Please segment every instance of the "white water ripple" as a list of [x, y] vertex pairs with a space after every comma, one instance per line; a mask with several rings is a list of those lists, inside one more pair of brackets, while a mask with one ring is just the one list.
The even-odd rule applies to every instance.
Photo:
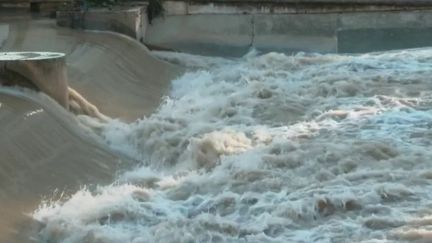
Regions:
[[[198, 65], [200, 57], [193, 57], [193, 69], [173, 82], [171, 94], [153, 115], [130, 124], [114, 120], [102, 126], [101, 137], [114, 149], [143, 161], [140, 166], [122, 175], [111, 185], [92, 190], [82, 189], [66, 201], [44, 203], [33, 215], [46, 225], [39, 234], [47, 242], [320, 242], [360, 242], [431, 241], [432, 157], [431, 145], [432, 137], [432, 49], [418, 49], [352, 56], [305, 54], [291, 56], [275, 53], [260, 56], [250, 55], [238, 60], [205, 59], [202, 65]], [[165, 53], [161, 56], [187, 64], [189, 55]]]

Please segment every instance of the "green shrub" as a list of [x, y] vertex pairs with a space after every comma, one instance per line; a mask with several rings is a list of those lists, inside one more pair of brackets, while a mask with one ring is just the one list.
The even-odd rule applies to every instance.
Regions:
[[151, 24], [153, 19], [159, 16], [162, 16], [164, 12], [163, 6], [162, 4], [162, 0], [149, 0], [149, 3], [147, 9], [147, 14], [149, 23]]

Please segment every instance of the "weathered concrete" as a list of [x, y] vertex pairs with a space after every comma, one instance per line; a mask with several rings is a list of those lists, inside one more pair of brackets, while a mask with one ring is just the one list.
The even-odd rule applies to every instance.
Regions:
[[380, 51], [411, 48], [423, 47], [432, 45], [432, 28], [388, 28], [384, 29], [368, 28], [367, 29], [343, 30], [338, 32], [338, 37], [339, 43], [338, 50], [342, 53], [358, 53], [376, 51]]
[[265, 51], [280, 51], [289, 52], [304, 51], [337, 52], [337, 46], [336, 33], [337, 19], [336, 15], [223, 15], [177, 15], [156, 19], [148, 28], [144, 42], [156, 46], [198, 54], [210, 55], [239, 56], [244, 54], [252, 47]]
[[426, 11], [385, 12], [379, 14], [361, 13], [339, 15], [337, 34], [338, 44], [338, 51], [344, 53], [346, 52], [355, 53], [386, 50], [432, 46], [432, 11]]
[[6, 40], [7, 40], [8, 35], [9, 31], [9, 25], [5, 24], [0, 24], [0, 50], [1, 48]]
[[55, 11], [65, 4], [69, 4], [76, 0], [0, 0], [0, 9], [15, 9], [17, 8], [30, 10], [32, 12], [44, 13], [49, 14], [55, 13]]
[[384, 28], [421, 28], [428, 27], [432, 26], [432, 10], [418, 10], [416, 11], [395, 11], [374, 13], [360, 12], [362, 13], [339, 14], [338, 17], [338, 29], [343, 30], [352, 29], [377, 28], [377, 29]]
[[[337, 52], [362, 52], [401, 48], [420, 47], [432, 45], [432, 40], [422, 32], [432, 28], [432, 1], [414, 0], [303, 0], [252, 0], [246, 1], [224, 0], [209, 1], [203, 0], [184, 1], [170, 0], [164, 2], [164, 15], [153, 20], [151, 24], [147, 24], [145, 5], [137, 13], [133, 10], [94, 10], [87, 12], [59, 12], [58, 25], [100, 30], [110, 30], [131, 36], [151, 47], [207, 55], [232, 56], [242, 56], [252, 47], [262, 51], [276, 51], [290, 53], [301, 51], [326, 53]], [[417, 39], [404, 38], [406, 34], [412, 34]]]
[[246, 52], [252, 46], [252, 39], [250, 38], [253, 33], [252, 15], [214, 15], [210, 16], [202, 15], [180, 15], [156, 19], [152, 24], [148, 26], [144, 42], [155, 46], [166, 47], [172, 49], [193, 53], [215, 55], [240, 55]]
[[294, 52], [300, 51], [323, 52], [337, 52], [337, 40], [335, 30], [337, 27], [337, 15], [333, 14], [323, 15], [311, 15], [307, 14], [299, 15], [261, 15], [253, 15], [254, 20], [253, 25], [254, 31], [253, 42], [253, 46], [263, 51], [271, 51]]
[[3, 79], [0, 79], [0, 84], [7, 85], [12, 85], [16, 83], [26, 83], [23, 85], [34, 85], [35, 88], [47, 94], [55, 100], [61, 105], [67, 109], [69, 108], [68, 87], [67, 75], [66, 70], [65, 55], [61, 53], [47, 52], [4, 52], [0, 54], [0, 75]]
[[[428, 34], [432, 26], [432, 10], [419, 10], [415, 11], [366, 12], [358, 13], [338, 13], [300, 14], [296, 13], [288, 14], [216, 14], [168, 15], [157, 19], [149, 26], [144, 40], [146, 44], [198, 54], [239, 56], [246, 53], [249, 47], [253, 47], [261, 51], [276, 51], [290, 53], [301, 51], [327, 53], [364, 52], [417, 47], [432, 46], [432, 40]], [[185, 7], [178, 4], [177, 10]], [[206, 45], [205, 51], [202, 45]], [[232, 51], [233, 47], [237, 51]]]
[[281, 14], [304, 13], [341, 13], [371, 11], [401, 11], [432, 8], [432, 1], [428, 0], [300, 0], [250, 0], [246, 1], [230, 0], [194, 0], [190, 1], [178, 0], [169, 0], [164, 2], [165, 15], [203, 14]]
[[138, 40], [141, 40], [146, 30], [147, 23], [147, 19], [144, 6], [138, 6], [140, 7], [118, 8], [109, 10], [107, 9], [92, 9], [85, 11], [77, 11], [73, 10], [67, 11], [57, 11], [57, 24], [64, 27], [79, 28], [93, 30], [101, 30], [117, 32], [131, 37]]
[[[425, 31], [432, 27], [432, 1], [414, 0], [307, 0], [252, 0], [246, 1], [222, 0], [210, 1], [203, 0], [183, 1], [171, 0], [164, 2], [165, 15], [157, 19], [150, 25], [144, 39], [145, 44], [162, 48], [201, 54], [238, 56], [244, 54], [251, 47], [264, 51], [278, 51], [290, 53], [301, 51], [329, 53], [330, 52], [357, 52], [381, 50], [388, 48], [381, 43], [392, 42], [388, 47], [401, 48], [418, 47], [432, 45], [432, 41], [425, 35], [421, 35], [420, 27]], [[408, 43], [409, 39], [401, 37], [407, 33], [411, 33], [419, 39]], [[367, 35], [373, 35], [370, 42]], [[401, 36], [397, 40], [391, 36]]]
[[246, 53], [252, 47], [264, 51], [296, 52], [300, 51], [321, 52], [337, 52], [338, 47], [337, 34], [338, 16], [334, 14], [330, 15], [310, 15], [306, 14], [284, 15], [255, 14], [249, 15], [207, 15], [202, 14], [198, 15], [183, 15], [167, 16], [157, 19], [149, 26], [144, 40], [146, 44], [197, 54], [232, 56], [240, 56]]

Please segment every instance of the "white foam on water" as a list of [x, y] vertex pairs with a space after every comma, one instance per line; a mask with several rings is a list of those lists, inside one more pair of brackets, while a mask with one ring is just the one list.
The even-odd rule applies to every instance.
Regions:
[[[432, 176], [431, 128], [432, 124], [432, 49], [416, 49], [354, 56], [303, 54], [292, 56], [276, 53], [261, 55], [252, 54], [238, 60], [205, 59], [206, 64], [200, 67], [194, 64], [192, 70], [173, 82], [171, 93], [152, 116], [128, 124], [113, 120], [106, 124], [87, 121], [112, 148], [141, 160], [142, 165], [123, 174], [110, 186], [99, 187], [95, 190], [82, 189], [66, 201], [46, 202], [34, 213], [34, 217], [46, 224], [40, 233], [42, 239], [51, 242], [361, 242], [429, 241], [431, 235], [430, 227]], [[189, 57], [176, 58], [187, 63]], [[195, 63], [201, 57], [192, 57]]]

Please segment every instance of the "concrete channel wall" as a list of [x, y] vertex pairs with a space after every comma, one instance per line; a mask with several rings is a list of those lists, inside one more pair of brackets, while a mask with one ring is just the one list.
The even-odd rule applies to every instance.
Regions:
[[139, 8], [100, 11], [98, 10], [75, 14], [65, 12], [57, 14], [59, 26], [71, 26], [80, 19], [83, 28], [116, 31], [130, 36], [151, 47], [207, 55], [230, 56], [242, 56], [252, 48], [265, 52], [274, 51], [293, 53], [301, 51], [327, 53], [353, 53], [432, 46], [432, 1], [414, 0], [294, 0], [259, 0], [237, 1], [233, 0], [197, 1], [183, 1], [171, 0], [164, 2], [164, 14], [148, 23], [146, 13], [146, 5]]
[[81, 29], [111, 31], [126, 35], [138, 40], [142, 41], [146, 32], [147, 22], [147, 17], [145, 12], [146, 4], [141, 6], [131, 7], [121, 7], [108, 10], [106, 9], [92, 9], [85, 11], [57, 11], [56, 17], [57, 21], [57, 25], [64, 27], [69, 27], [79, 29]]
[[[262, 5], [245, 5], [205, 3], [170, 1], [165, 2], [166, 16], [154, 20], [152, 24], [148, 26], [144, 42], [151, 45], [199, 54], [214, 55], [230, 55], [237, 56], [245, 54], [252, 47], [265, 52], [270, 51], [277, 51], [291, 53], [300, 51], [328, 53], [338, 52], [343, 53], [352, 53], [430, 46], [432, 45], [432, 10], [427, 4], [431, 5], [431, 1], [411, 1], [409, 5], [402, 5], [408, 1], [364, 0], [338, 1], [346, 3], [362, 3], [361, 7], [351, 8], [347, 5], [336, 8], [315, 8], [311, 9], [303, 8], [303, 12], [286, 3], [295, 1], [285, 0], [282, 4]], [[316, 3], [325, 2], [325, 0], [307, 0], [302, 2]], [[367, 2], [379, 3], [382, 5], [368, 5]], [[386, 5], [385, 3], [399, 3], [400, 5]]]
[[44, 13], [49, 15], [53, 13], [59, 8], [63, 5], [73, 3], [71, 2], [75, 0], [0, 0], [0, 10], [10, 9], [19, 9], [24, 10], [26, 9], [34, 13]]

